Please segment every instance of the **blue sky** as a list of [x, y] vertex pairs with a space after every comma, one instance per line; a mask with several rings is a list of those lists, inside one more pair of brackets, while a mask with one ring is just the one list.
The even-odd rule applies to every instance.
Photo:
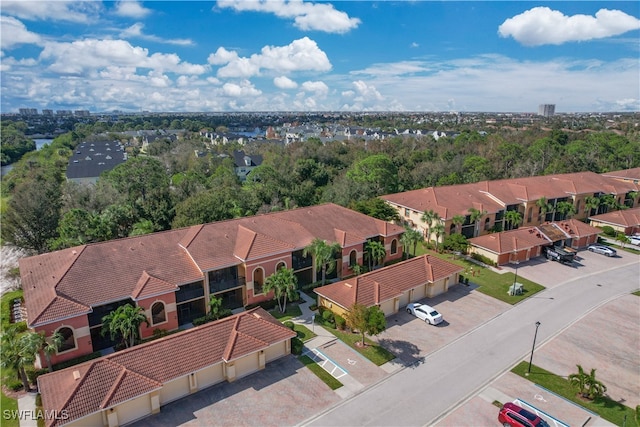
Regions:
[[640, 1], [554, 1], [543, 3], [523, 1], [352, 1], [320, 2], [283, 0], [161, 1], [51, 1], [0, 0], [1, 112], [17, 112], [18, 108], [144, 111], [204, 112], [223, 111], [389, 111], [536, 112], [539, 103], [555, 103], [557, 112], [640, 111]]

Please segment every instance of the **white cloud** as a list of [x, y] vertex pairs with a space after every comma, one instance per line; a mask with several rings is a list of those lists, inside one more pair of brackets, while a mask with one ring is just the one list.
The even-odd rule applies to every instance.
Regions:
[[91, 1], [61, 0], [47, 1], [3, 0], [2, 1], [2, 14], [17, 16], [22, 19], [31, 20], [63, 21], [81, 23], [87, 23], [93, 21], [97, 14], [102, 8], [101, 2]]
[[419, 73], [427, 71], [431, 68], [426, 61], [399, 61], [401, 62], [390, 63], [374, 64], [365, 69], [361, 70], [352, 71], [351, 74], [365, 74], [377, 76], [381, 76], [386, 75], [390, 76], [395, 75], [401, 75]]
[[15, 46], [23, 44], [37, 44], [41, 43], [41, 38], [38, 34], [28, 31], [25, 25], [20, 21], [14, 18], [6, 16], [0, 16], [0, 49], [9, 49]]
[[333, 5], [304, 2], [300, 0], [271, 0], [267, 1], [245, 0], [218, 0], [217, 7], [222, 8], [231, 8], [237, 11], [251, 11], [268, 13], [272, 13], [281, 18], [290, 19], [294, 19], [294, 26], [304, 31], [312, 30], [321, 31], [332, 33], [345, 33], [353, 29], [357, 28], [361, 21], [357, 18], [350, 18], [347, 13], [336, 10]]
[[141, 47], [134, 46], [123, 40], [107, 40], [86, 39], [75, 41], [71, 43], [46, 43], [44, 49], [40, 55], [40, 60], [53, 62], [49, 67], [51, 71], [63, 74], [80, 74], [107, 67], [125, 67], [146, 68], [158, 71], [164, 71], [185, 74], [201, 74], [207, 71], [206, 66], [184, 62], [175, 54], [168, 54], [156, 53], [149, 55], [148, 50]]
[[360, 79], [359, 81], [354, 81], [353, 84], [360, 98], [364, 101], [373, 101], [371, 100], [379, 101], [383, 99], [383, 97], [377, 89], [372, 85], [370, 85]]
[[419, 44], [416, 42], [412, 42], [410, 46], [410, 47], [415, 48], [419, 47]]
[[297, 88], [298, 84], [294, 81], [285, 76], [274, 77], [274, 85], [279, 88], [282, 89], [293, 89]]
[[115, 14], [119, 16], [139, 19], [145, 17], [151, 13], [151, 10], [143, 7], [138, 1], [130, 0], [125, 0], [121, 1], [118, 1], [115, 6]]
[[226, 96], [235, 97], [251, 97], [260, 95], [262, 92], [254, 87], [252, 83], [247, 80], [244, 80], [239, 83], [241, 84], [229, 83], [225, 83], [222, 87], [223, 91]]
[[268, 70], [280, 73], [286, 73], [298, 71], [330, 71], [332, 66], [326, 54], [317, 46], [316, 42], [305, 36], [285, 46], [264, 46], [259, 54], [254, 54], [249, 57], [239, 57], [236, 52], [227, 50], [221, 47], [207, 59], [209, 63], [215, 65], [228, 64], [218, 70], [218, 77], [224, 78], [235, 77], [241, 77], [246, 78], [260, 74], [260, 70]]
[[580, 14], [566, 17], [562, 12], [545, 7], [536, 7], [506, 20], [499, 27], [498, 32], [501, 37], [512, 37], [520, 43], [526, 46], [536, 46], [548, 44], [559, 45], [567, 42], [584, 41], [609, 37], [619, 35], [628, 31], [640, 29], [640, 20], [621, 11], [604, 9], [599, 10], [594, 17]]
[[328, 86], [324, 82], [320, 81], [305, 81], [301, 86], [302, 90], [309, 92], [313, 92], [317, 96], [323, 97], [327, 95], [329, 90]]
[[145, 40], [161, 43], [169, 44], [174, 45], [186, 46], [193, 45], [193, 41], [189, 39], [164, 39], [160, 37], [154, 35], [144, 34], [143, 30], [144, 24], [139, 22], [132, 25], [124, 30], [120, 32], [120, 37], [125, 38], [139, 38]]

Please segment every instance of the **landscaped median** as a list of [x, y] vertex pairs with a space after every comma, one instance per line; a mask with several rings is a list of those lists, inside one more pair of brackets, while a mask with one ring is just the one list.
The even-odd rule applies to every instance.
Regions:
[[581, 397], [576, 389], [567, 378], [559, 376], [534, 365], [531, 366], [531, 371], [527, 376], [529, 363], [523, 361], [511, 370], [512, 372], [528, 380], [533, 382], [558, 395], [579, 405], [592, 412], [596, 413], [602, 418], [619, 426], [634, 427], [640, 426], [640, 408], [633, 409], [626, 406], [605, 396], [596, 398], [592, 400]]

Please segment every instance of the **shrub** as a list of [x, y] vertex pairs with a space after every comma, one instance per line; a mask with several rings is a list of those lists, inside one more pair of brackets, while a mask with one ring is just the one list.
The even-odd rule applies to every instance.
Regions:
[[336, 314], [334, 317], [337, 329], [344, 330], [346, 326], [346, 320], [341, 316]]
[[23, 385], [21, 381], [21, 380], [16, 379], [7, 380], [5, 384], [7, 388], [15, 392], [23, 389]]
[[318, 310], [318, 305], [316, 303], [309, 305], [309, 309], [313, 311]]
[[27, 376], [31, 384], [36, 384], [37, 380], [37, 378], [41, 375], [48, 373], [48, 369], [46, 368], [42, 368], [44, 369], [39, 369], [27, 370]]
[[616, 233], [612, 226], [603, 226], [602, 228], [602, 232], [606, 235], [610, 237], [615, 237]]
[[56, 364], [53, 366], [53, 370], [55, 371], [59, 370], [85, 362], [93, 359], [101, 357], [101, 351], [97, 351], [86, 355]]
[[333, 325], [335, 321], [334, 314], [329, 310], [325, 310], [322, 314], [322, 318], [325, 323], [328, 324]]
[[283, 322], [284, 326], [291, 329], [292, 330], [294, 330], [294, 323], [291, 321], [287, 321]]
[[490, 259], [480, 254], [476, 253], [472, 253], [471, 255], [471, 259], [472, 258], [483, 263], [487, 265], [494, 266], [496, 265], [496, 263]]
[[153, 337], [157, 339], [165, 336], [169, 334], [168, 333], [167, 330], [158, 328], [157, 328], [153, 330]]
[[297, 337], [293, 337], [291, 341], [291, 352], [295, 355], [299, 355], [302, 353], [303, 349], [303, 343], [301, 339]]

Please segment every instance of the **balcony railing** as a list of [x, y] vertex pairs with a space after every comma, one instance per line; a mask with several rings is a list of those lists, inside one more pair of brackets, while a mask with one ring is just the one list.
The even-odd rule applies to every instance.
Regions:
[[228, 277], [217, 281], [209, 283], [209, 292], [212, 294], [235, 288], [246, 285], [245, 277], [231, 278], [233, 277]]

